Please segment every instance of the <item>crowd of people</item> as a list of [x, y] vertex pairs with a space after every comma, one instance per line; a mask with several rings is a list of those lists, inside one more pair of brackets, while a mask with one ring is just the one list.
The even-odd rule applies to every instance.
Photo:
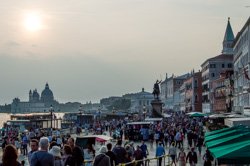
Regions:
[[[191, 166], [197, 165], [198, 157], [203, 160], [204, 166], [208, 166], [212, 165], [213, 158], [208, 150], [202, 155], [202, 150], [204, 143], [204, 128], [203, 128], [205, 120], [202, 118], [190, 118], [183, 113], [172, 113], [171, 117], [159, 122], [152, 124], [149, 126], [142, 126], [139, 131], [140, 131], [141, 142], [127, 141], [127, 140], [123, 133], [132, 134], [128, 132], [133, 130], [126, 125], [127, 122], [123, 120], [115, 121], [104, 121], [97, 124], [93, 125], [93, 133], [97, 132], [96, 129], [102, 133], [105, 131], [109, 132], [112, 137], [112, 134], [115, 130], [119, 131], [116, 144], [109, 143], [105, 146], [103, 146], [96, 152], [94, 145], [88, 145], [87, 149], [83, 149], [75, 145], [75, 140], [69, 135], [61, 135], [59, 131], [55, 132], [54, 136], [48, 135], [41, 132], [37, 133], [32, 131], [25, 133], [18, 134], [16, 130], [10, 130], [2, 145], [3, 153], [2, 161], [1, 165], [6, 166], [10, 163], [14, 166], [25, 165], [25, 162], [17, 162], [19, 151], [20, 148], [20, 153], [28, 158], [28, 164], [32, 166], [85, 166], [113, 166], [126, 163], [129, 166], [135, 166], [152, 165], [149, 156], [153, 156], [157, 157], [157, 165], [160, 166], [165, 155], [169, 156], [171, 161], [171, 165], [186, 166], [188, 162]], [[155, 154], [151, 154], [153, 146], [155, 149]], [[184, 146], [184, 141], [188, 143]], [[11, 158], [6, 156], [13, 156]]]

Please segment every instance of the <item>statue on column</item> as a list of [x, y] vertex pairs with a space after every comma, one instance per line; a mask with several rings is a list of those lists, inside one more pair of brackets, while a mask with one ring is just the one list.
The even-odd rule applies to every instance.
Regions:
[[158, 81], [158, 79], [154, 85], [153, 90], [154, 99], [155, 99], [159, 100], [160, 90], [159, 84], [163, 81]]

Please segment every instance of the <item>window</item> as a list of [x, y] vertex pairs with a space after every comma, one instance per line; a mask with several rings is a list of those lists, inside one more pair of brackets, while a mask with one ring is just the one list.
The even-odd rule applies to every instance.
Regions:
[[225, 66], [223, 62], [222, 67], [223, 69]]
[[211, 73], [211, 76], [214, 77], [215, 77], [215, 73]]
[[232, 63], [228, 63], [228, 68], [232, 68]]
[[210, 64], [210, 68], [216, 68], [216, 64]]

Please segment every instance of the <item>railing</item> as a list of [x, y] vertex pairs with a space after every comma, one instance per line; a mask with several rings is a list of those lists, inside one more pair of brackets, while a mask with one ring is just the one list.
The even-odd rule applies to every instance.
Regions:
[[[167, 155], [162, 155], [162, 156], [150, 158], [146, 158], [141, 160], [134, 160], [130, 162], [126, 163], [122, 163], [115, 166], [123, 166], [132, 165], [130, 164], [135, 165], [139, 162], [144, 162], [147, 164], [144, 164], [149, 166], [149, 162], [153, 160], [157, 160], [155, 161], [158, 162], [158, 159], [161, 158], [162, 158], [162, 162], [163, 162], [162, 166], [170, 166], [170, 159], [169, 157], [171, 156]], [[84, 160], [84, 163], [91, 163], [94, 161], [92, 160]], [[166, 159], [167, 157], [167, 161]], [[158, 163], [157, 164], [158, 166]]]

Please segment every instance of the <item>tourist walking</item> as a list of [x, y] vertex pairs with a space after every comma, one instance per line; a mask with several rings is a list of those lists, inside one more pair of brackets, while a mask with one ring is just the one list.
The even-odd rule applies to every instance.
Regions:
[[171, 165], [175, 164], [174, 165], [176, 166], [176, 162], [177, 150], [175, 144], [176, 143], [172, 143], [169, 149], [169, 154], [171, 158], [172, 162], [171, 160]]
[[[146, 159], [147, 159], [147, 155], [149, 154], [147, 146], [144, 141], [142, 141], [142, 145], [140, 147], [141, 151], [142, 149], [143, 154], [143, 158]], [[145, 160], [145, 165], [147, 165], [147, 162], [149, 161]]]
[[162, 156], [165, 155], [165, 150], [163, 146], [162, 147], [162, 143], [159, 143], [157, 148], [156, 149], [156, 157], [158, 158], [158, 162], [157, 165], [160, 166], [161, 166], [162, 162]]
[[190, 166], [195, 166], [197, 163], [197, 154], [194, 150], [196, 149], [193, 147], [192, 146], [191, 151], [189, 151], [186, 158], [186, 163], [188, 161], [190, 164]]
[[39, 166], [37, 165], [44, 166], [54, 166], [54, 158], [52, 154], [48, 153], [49, 141], [47, 137], [42, 137], [40, 140], [39, 144], [40, 146], [40, 150], [33, 153], [31, 157], [31, 166]]
[[30, 165], [31, 163], [31, 157], [34, 152], [38, 151], [39, 145], [39, 143], [37, 139], [32, 139], [30, 142], [30, 146], [31, 150], [28, 154], [28, 161]]
[[96, 156], [93, 163], [93, 166], [111, 166], [110, 162], [110, 158], [106, 155], [107, 151], [107, 148], [104, 146], [103, 146], [100, 148], [99, 155]]
[[113, 144], [109, 143], [107, 145], [107, 150], [108, 150], [106, 154], [108, 157], [109, 155], [110, 161], [110, 165], [113, 166], [115, 165], [116, 157], [115, 153], [111, 151], [112, 147], [112, 145]]
[[58, 146], [53, 146], [51, 150], [48, 152], [54, 156], [54, 162], [55, 166], [63, 166], [63, 164], [61, 154], [61, 148]]
[[121, 163], [125, 163], [125, 158], [126, 152], [125, 148], [121, 146], [122, 144], [122, 140], [118, 140], [116, 145], [113, 149], [112, 151], [115, 153], [116, 157], [116, 165], [120, 164]]
[[199, 154], [200, 155], [201, 155], [202, 147], [204, 143], [204, 136], [203, 135], [199, 135], [198, 137], [197, 146]]
[[179, 164], [179, 166], [186, 166], [186, 152], [185, 154], [184, 149], [183, 146], [180, 150], [180, 152], [179, 152], [177, 160]]
[[16, 147], [10, 144], [6, 146], [4, 151], [2, 159], [2, 164], [1, 162], [0, 166], [22, 166], [20, 165], [22, 164], [17, 161], [18, 157], [18, 155]]
[[70, 146], [68, 145], [64, 145], [63, 152], [62, 160], [63, 162], [63, 166], [75, 166], [75, 163], [72, 157], [72, 151]]
[[214, 159], [210, 152], [208, 151], [210, 150], [206, 150], [206, 151], [203, 157], [204, 162], [204, 166], [211, 166], [212, 164], [212, 162]]
[[75, 145], [75, 141], [74, 138], [70, 137], [67, 142], [70, 147], [71, 147], [72, 151], [72, 157], [76, 164], [74, 165], [77, 166], [83, 166], [84, 159], [84, 155], [80, 147], [79, 147]]
[[137, 161], [135, 165], [138, 166], [142, 166], [143, 165], [143, 161], [139, 161], [138, 163], [138, 160], [143, 160], [143, 152], [138, 144], [137, 147], [134, 153], [134, 157], [136, 161]]

